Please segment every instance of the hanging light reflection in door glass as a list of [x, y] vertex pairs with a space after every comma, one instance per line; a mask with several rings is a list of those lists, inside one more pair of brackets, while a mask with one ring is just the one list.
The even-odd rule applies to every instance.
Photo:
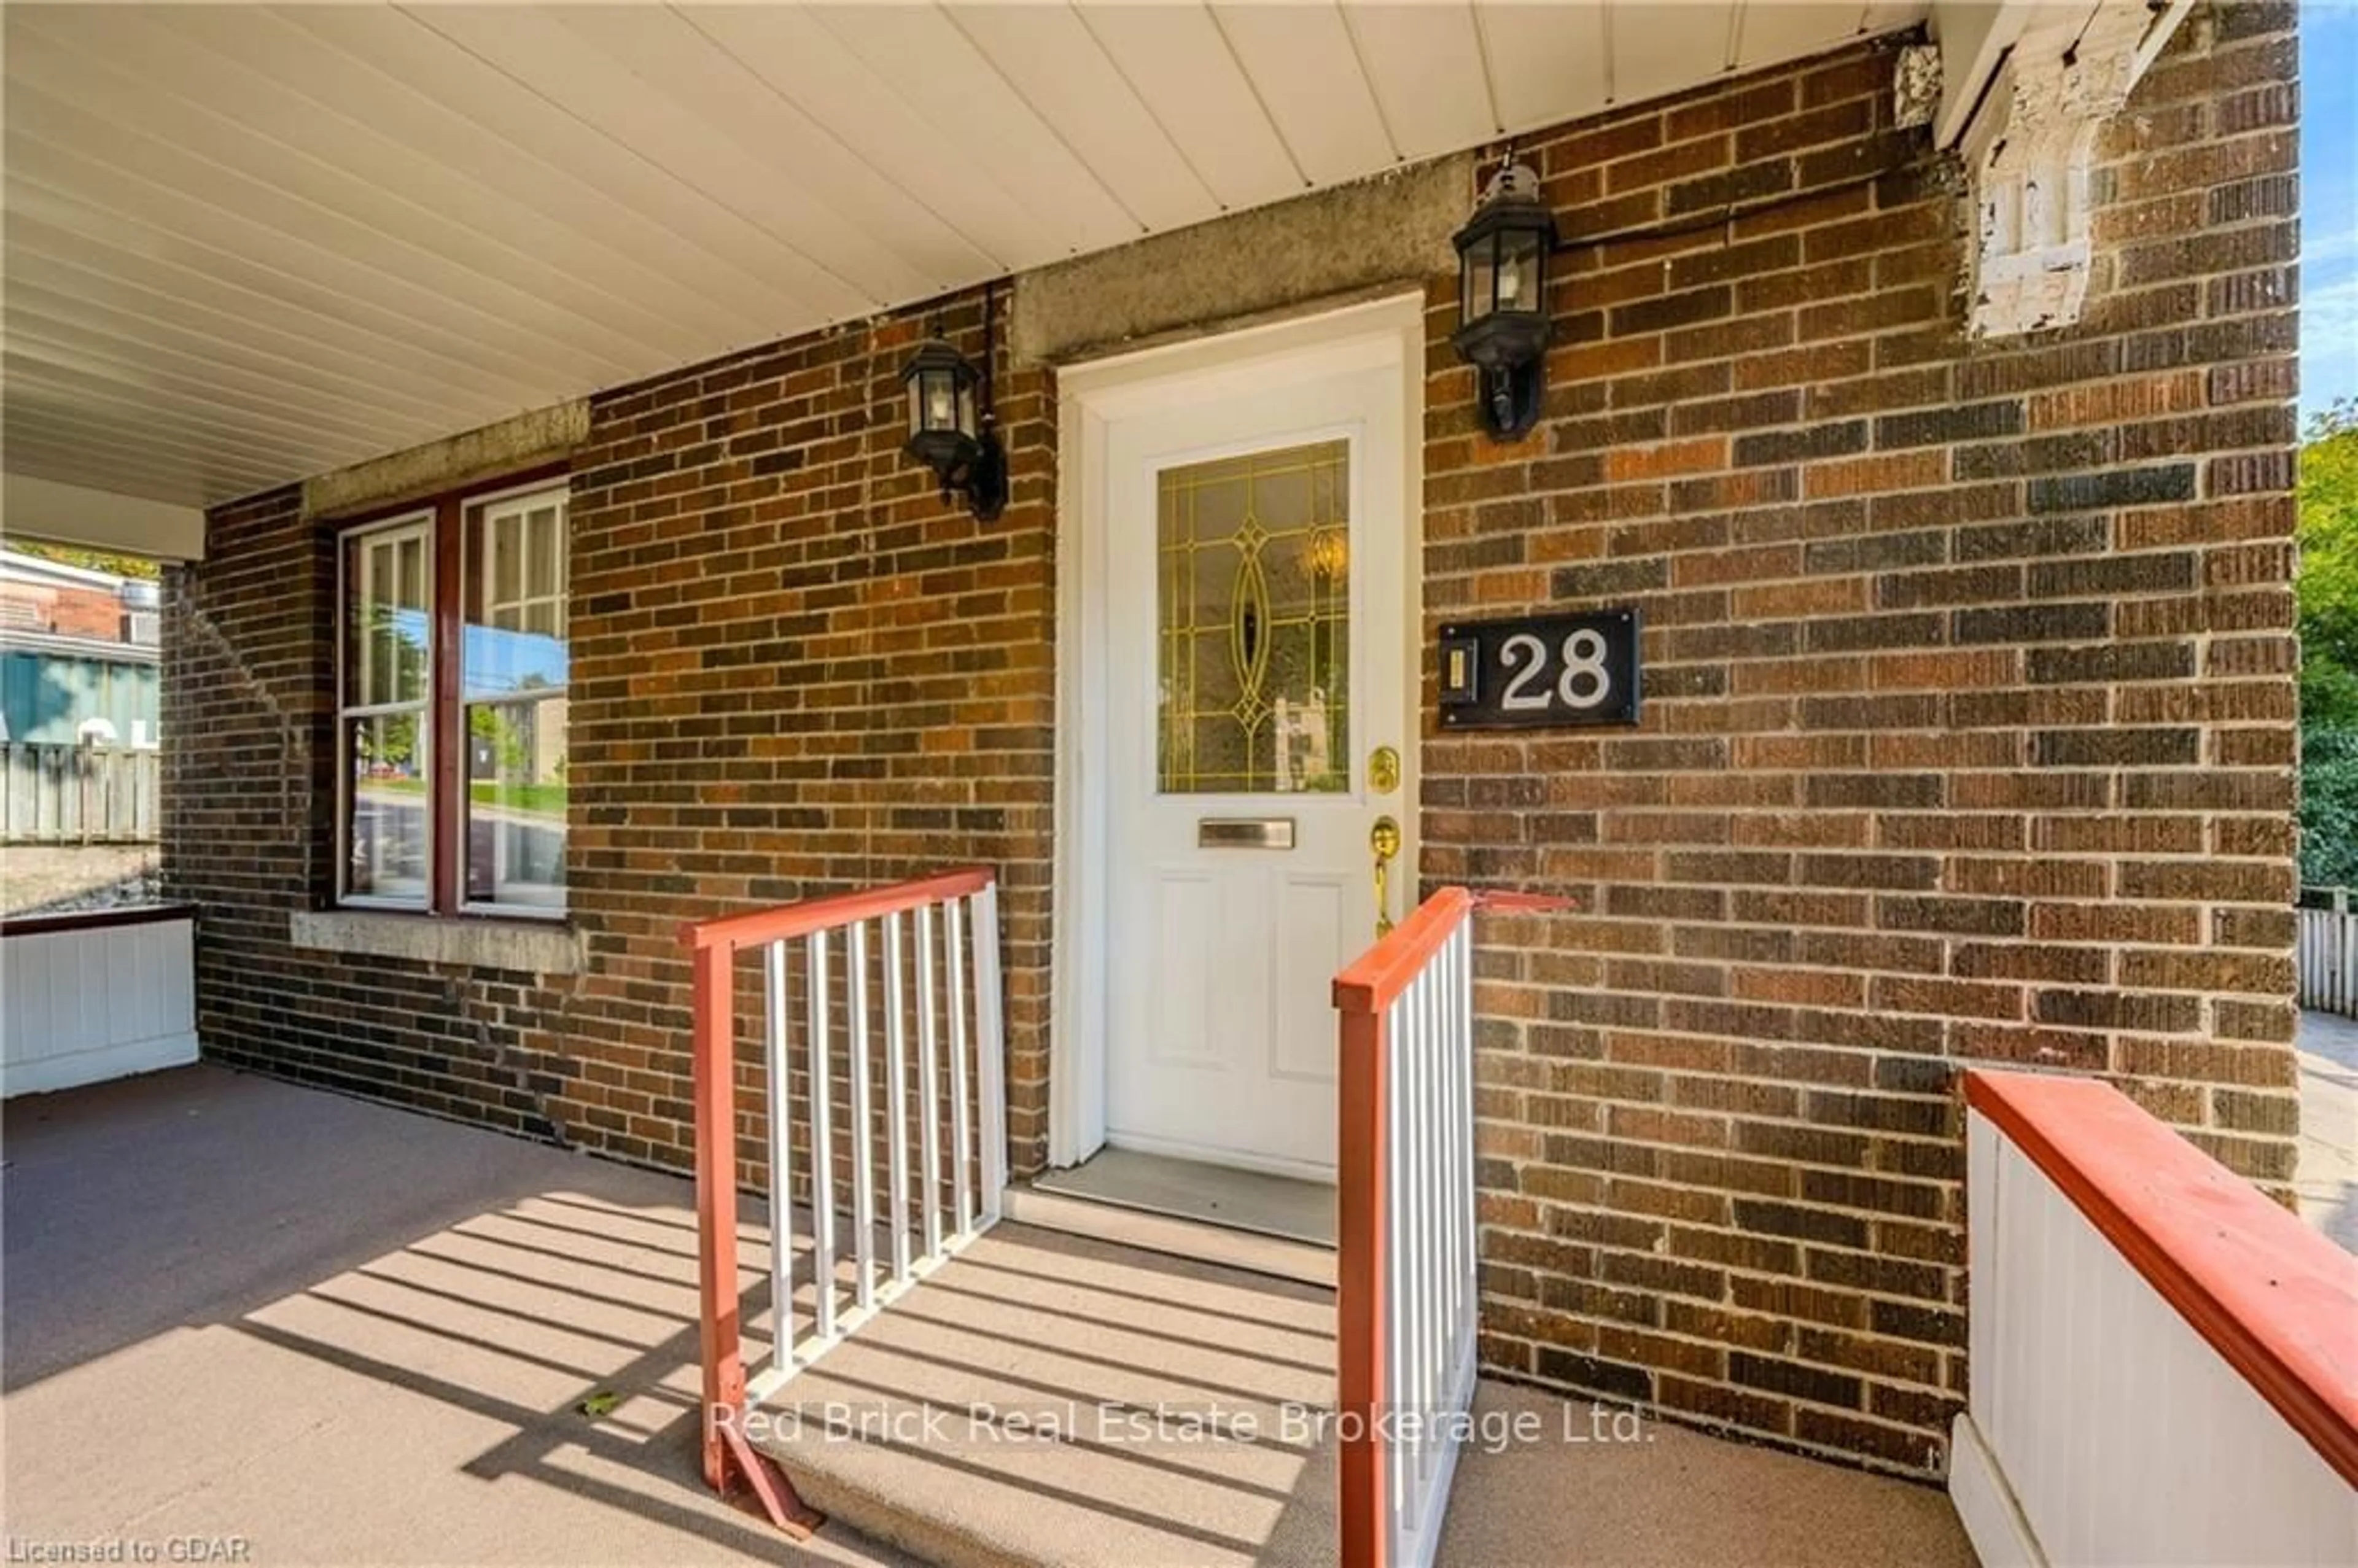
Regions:
[[1348, 442], [1335, 440], [1165, 469], [1158, 483], [1159, 788], [1163, 794], [1337, 793], [1349, 788], [1348, 667], [1349, 596]]

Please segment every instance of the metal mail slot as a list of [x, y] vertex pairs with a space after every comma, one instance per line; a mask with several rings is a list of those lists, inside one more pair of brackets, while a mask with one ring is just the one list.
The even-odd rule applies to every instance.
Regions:
[[1292, 818], [1199, 818], [1198, 847], [1208, 849], [1293, 849], [1295, 845], [1295, 821]]

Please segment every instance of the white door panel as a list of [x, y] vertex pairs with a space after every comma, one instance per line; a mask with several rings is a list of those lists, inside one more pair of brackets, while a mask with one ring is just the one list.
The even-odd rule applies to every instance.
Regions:
[[[1108, 412], [1090, 555], [1104, 564], [1103, 800], [1108, 860], [1100, 884], [1107, 951], [1103, 1045], [1106, 1137], [1119, 1144], [1315, 1175], [1334, 1165], [1336, 1029], [1328, 994], [1332, 976], [1374, 939], [1377, 917], [1368, 834], [1380, 815], [1413, 830], [1408, 783], [1386, 795], [1369, 789], [1368, 757], [1379, 746], [1410, 750], [1405, 344], [1395, 331], [1357, 344], [1158, 386]], [[1293, 847], [1206, 848], [1199, 838], [1206, 819], [1288, 824]], [[1414, 888], [1406, 849], [1392, 878], [1395, 918]]]

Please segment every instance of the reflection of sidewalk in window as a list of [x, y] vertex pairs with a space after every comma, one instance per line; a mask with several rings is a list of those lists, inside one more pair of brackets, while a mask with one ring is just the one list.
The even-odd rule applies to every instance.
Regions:
[[491, 804], [485, 795], [478, 793], [471, 813], [471, 819], [477, 823], [508, 823], [538, 828], [561, 829], [565, 822], [565, 811], [561, 793], [553, 807]]
[[2300, 1151], [2296, 1183], [2302, 1217], [2348, 1249], [2358, 1252], [2358, 1021], [2314, 1011], [2301, 1012], [2298, 1040], [2301, 1119]]
[[[476, 820], [522, 820], [538, 825], [563, 824], [567, 808], [568, 786], [563, 784], [502, 785], [479, 782], [471, 787]], [[417, 808], [426, 791], [426, 782], [421, 778], [399, 777], [370, 780], [356, 789], [357, 801], [394, 808]]]
[[480, 782], [471, 786], [474, 816], [479, 820], [517, 819], [562, 824], [567, 807], [567, 786], [563, 784], [499, 785]]

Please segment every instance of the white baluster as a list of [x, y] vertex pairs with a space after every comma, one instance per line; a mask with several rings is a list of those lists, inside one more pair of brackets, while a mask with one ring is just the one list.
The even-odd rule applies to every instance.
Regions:
[[[1436, 1221], [1428, 1253], [1435, 1303], [1433, 1329], [1428, 1352], [1432, 1362], [1429, 1373], [1430, 1404], [1433, 1411], [1445, 1410], [1454, 1358], [1456, 1295], [1452, 1263], [1459, 1217], [1457, 1213], [1456, 1145], [1454, 1111], [1456, 1083], [1455, 1052], [1460, 1043], [1449, 1018], [1448, 950], [1445, 944], [1435, 959], [1433, 981], [1434, 1107], [1432, 1138]], [[1436, 1465], [1444, 1444], [1428, 1439], [1428, 1465]]]
[[1415, 1014], [1415, 1098], [1411, 1101], [1415, 1152], [1413, 1177], [1418, 1195], [1415, 1233], [1412, 1246], [1418, 1315], [1412, 1347], [1417, 1378], [1407, 1398], [1417, 1417], [1412, 1427], [1412, 1476], [1420, 1506], [1414, 1521], [1421, 1529], [1424, 1521], [1423, 1503], [1430, 1453], [1422, 1436], [1422, 1423], [1432, 1406], [1433, 1328], [1437, 1307], [1433, 1265], [1433, 1245], [1438, 1214], [1433, 1109], [1435, 1043], [1433, 1027], [1433, 976], [1429, 963], [1411, 987]]
[[1474, 1032], [1466, 1020], [1466, 945], [1471, 921], [1450, 932], [1450, 945], [1445, 952], [1445, 1017], [1448, 1021], [1450, 1093], [1447, 1108], [1450, 1170], [1450, 1250], [1440, 1265], [1448, 1270], [1450, 1287], [1450, 1331], [1448, 1335], [1448, 1377], [1457, 1377], [1457, 1350], [1473, 1310], [1470, 1260], [1474, 1255]]
[[893, 1281], [905, 1282], [911, 1269], [908, 1209], [907, 1073], [904, 1017], [905, 1000], [901, 916], [897, 912], [883, 918], [883, 937], [886, 1001], [886, 1071], [888, 1085], [884, 1101], [888, 1117], [888, 1199], [891, 1220], [891, 1260]]
[[936, 1011], [937, 983], [931, 904], [915, 910], [919, 1054], [920, 1171], [920, 1202], [924, 1254], [930, 1260], [941, 1248], [938, 1107], [938, 1082]]
[[853, 922], [848, 931], [847, 961], [849, 1005], [849, 1048], [851, 1128], [847, 1142], [852, 1166], [855, 1275], [854, 1299], [860, 1307], [871, 1310], [874, 1304], [875, 1228], [870, 1050], [871, 1032], [866, 922]]
[[[1404, 1011], [1400, 1083], [1402, 1132], [1401, 1166], [1404, 1187], [1404, 1203], [1395, 1241], [1402, 1259], [1405, 1277], [1401, 1324], [1406, 1375], [1393, 1397], [1396, 1410], [1413, 1411], [1422, 1404], [1425, 1318], [1424, 1270], [1420, 1253], [1424, 1229], [1424, 1189], [1422, 1134], [1428, 1117], [1422, 1083], [1425, 1011], [1422, 975], [1410, 982], [1403, 995]], [[1412, 1529], [1417, 1519], [1421, 1476], [1412, 1420], [1400, 1427], [1406, 1482], [1401, 1494], [1405, 1522]]]
[[974, 899], [976, 971], [977, 1045], [981, 1108], [981, 1206], [985, 1223], [994, 1223], [1001, 1217], [1002, 1190], [1006, 1184], [1005, 1042], [998, 905], [995, 883], [988, 883]]
[[1436, 978], [1430, 961], [1412, 986], [1417, 1001], [1417, 1096], [1414, 1101], [1417, 1151], [1416, 1173], [1420, 1197], [1415, 1252], [1419, 1317], [1415, 1347], [1419, 1375], [1413, 1400], [1417, 1412], [1415, 1465], [1416, 1487], [1421, 1499], [1430, 1475], [1432, 1446], [1424, 1427], [1435, 1406], [1437, 1327], [1442, 1305], [1435, 1269], [1442, 1200], [1438, 1130], [1438, 1064], [1441, 1044], [1435, 1025]]
[[1444, 1407], [1452, 1376], [1458, 1304], [1455, 1264], [1459, 1226], [1458, 1141], [1456, 1137], [1457, 1056], [1463, 1044], [1454, 1021], [1453, 934], [1435, 953], [1431, 965], [1434, 1088], [1432, 1114], [1435, 1221], [1430, 1256], [1436, 1312], [1429, 1354], [1433, 1358], [1429, 1378], [1433, 1408]]
[[[1385, 1387], [1387, 1410], [1376, 1413], [1395, 1416], [1410, 1385], [1413, 1369], [1408, 1347], [1411, 1271], [1405, 1245], [1411, 1186], [1406, 1152], [1406, 1083], [1411, 1007], [1405, 992], [1389, 1006], [1386, 1022], [1387, 1086], [1386, 1103], [1386, 1278], [1381, 1330], [1388, 1363]], [[1395, 1437], [1384, 1444], [1390, 1474], [1388, 1486], [1396, 1522], [1408, 1511], [1401, 1504], [1410, 1495], [1407, 1447]]]
[[968, 1099], [968, 1045], [966, 971], [962, 900], [951, 899], [944, 903], [948, 975], [947, 1003], [949, 1025], [952, 1144], [951, 1163], [955, 1230], [963, 1235], [973, 1226], [971, 1179], [969, 1173], [970, 1135]]
[[822, 1341], [832, 1337], [836, 1330], [834, 1204], [829, 1075], [828, 958], [829, 933], [824, 930], [813, 933], [807, 942], [808, 1070], [812, 1130], [812, 1196], [814, 1243], [815, 1333]]
[[1451, 1308], [1447, 1377], [1455, 1378], [1460, 1343], [1473, 1316], [1472, 1258], [1477, 1223], [1472, 1177], [1474, 1162], [1472, 1108], [1475, 1080], [1474, 1046], [1466, 993], [1470, 920], [1454, 932], [1445, 954], [1447, 1038], [1453, 1091], [1447, 1107], [1453, 1221], [1450, 1249], [1444, 1260], [1450, 1286]]
[[792, 1289], [793, 1265], [791, 1168], [791, 1068], [788, 1036], [787, 949], [784, 940], [770, 943], [763, 950], [766, 1104], [770, 1200], [771, 1283], [773, 1304], [773, 1367], [782, 1368], [795, 1365], [795, 1341]]

